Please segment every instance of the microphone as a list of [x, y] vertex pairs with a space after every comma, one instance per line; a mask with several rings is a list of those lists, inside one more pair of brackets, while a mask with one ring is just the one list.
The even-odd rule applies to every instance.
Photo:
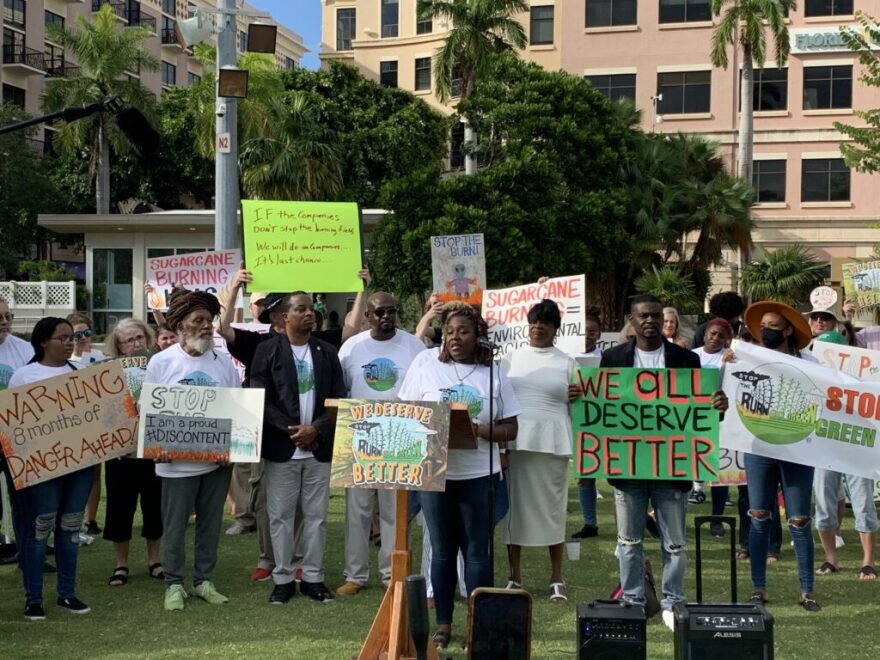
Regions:
[[140, 157], [150, 156], [158, 150], [160, 141], [159, 135], [141, 111], [134, 107], [128, 105], [124, 105], [115, 112], [118, 127], [131, 146]]
[[486, 348], [493, 351], [500, 349], [500, 345], [494, 343], [486, 337], [479, 337], [477, 340], [477, 344], [479, 347]]

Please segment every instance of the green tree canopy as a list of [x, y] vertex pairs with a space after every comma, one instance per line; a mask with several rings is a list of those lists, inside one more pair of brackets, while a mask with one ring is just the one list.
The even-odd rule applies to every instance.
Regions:
[[795, 306], [808, 302], [810, 292], [817, 286], [821, 285], [828, 275], [828, 263], [817, 260], [808, 249], [801, 245], [796, 244], [773, 252], [765, 252], [761, 259], [747, 265], [742, 274], [742, 285], [745, 293], [754, 300], [773, 300]]

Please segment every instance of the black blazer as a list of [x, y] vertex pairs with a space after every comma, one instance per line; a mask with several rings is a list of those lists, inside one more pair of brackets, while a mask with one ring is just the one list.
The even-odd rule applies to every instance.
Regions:
[[[286, 334], [280, 334], [260, 343], [256, 350], [250, 372], [250, 388], [264, 388], [265, 396], [262, 448], [262, 458], [275, 462], [283, 462], [291, 459], [296, 448], [290, 438], [289, 426], [300, 425], [298, 382], [291, 345]], [[318, 430], [318, 443], [313, 455], [319, 462], [330, 462], [333, 452], [334, 428], [324, 409], [324, 401], [329, 398], [343, 398], [347, 395], [336, 350], [331, 344], [310, 336], [309, 343], [315, 378], [315, 404], [312, 423]]]
[[[690, 350], [681, 347], [671, 342], [664, 340], [665, 368], [684, 368], [699, 369], [701, 365], [699, 356]], [[618, 345], [603, 352], [600, 361], [600, 367], [611, 367], [630, 368], [634, 366], [635, 354], [635, 339], [626, 343]], [[692, 485], [691, 481], [671, 480], [656, 480], [647, 482], [665, 488], [673, 488], [686, 492], [690, 490]], [[609, 479], [608, 483], [614, 487], [633, 481], [640, 482], [644, 480], [626, 480]]]

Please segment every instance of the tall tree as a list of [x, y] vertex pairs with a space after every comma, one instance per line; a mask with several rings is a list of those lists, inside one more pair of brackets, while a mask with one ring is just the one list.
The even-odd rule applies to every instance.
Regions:
[[[865, 121], [868, 126], [856, 126], [835, 122], [834, 127], [852, 140], [854, 144], [843, 143], [839, 146], [847, 165], [861, 172], [872, 173], [880, 172], [880, 108], [856, 111], [856, 115]], [[857, 53], [864, 70], [859, 78], [866, 86], [880, 87], [880, 57], [870, 44], [880, 43], [880, 30], [876, 19], [860, 11], [856, 11], [856, 18], [860, 25], [861, 31], [853, 30], [850, 25], [839, 27], [842, 38], [851, 50]]]
[[[47, 28], [48, 36], [76, 60], [83, 73], [77, 77], [53, 79], [47, 83], [42, 99], [43, 110], [50, 112], [66, 107], [102, 102], [110, 95], [121, 97], [128, 104], [138, 108], [150, 117], [155, 100], [154, 96], [135, 78], [130, 77], [130, 73], [158, 69], [158, 60], [143, 49], [143, 41], [150, 36], [150, 29], [143, 26], [121, 27], [110, 5], [105, 3], [89, 22], [85, 16], [78, 16], [74, 30], [53, 25]], [[128, 150], [127, 143], [106, 113], [98, 113], [90, 118], [62, 124], [59, 129], [58, 143], [63, 150], [72, 153], [87, 145], [89, 152], [89, 173], [95, 180], [96, 212], [105, 214], [110, 212], [110, 156], [111, 146], [118, 151]]]
[[[527, 39], [523, 26], [515, 19], [515, 14], [529, 11], [529, 3], [524, 0], [419, 0], [418, 15], [449, 23], [450, 28], [443, 45], [436, 52], [433, 63], [433, 75], [438, 98], [446, 104], [453, 96], [454, 81], [460, 80], [460, 95], [463, 101], [472, 93], [477, 82], [488, 70], [494, 58], [501, 54], [525, 48]], [[470, 175], [475, 174], [477, 166], [476, 155], [477, 138], [470, 118], [465, 113], [465, 172]]]
[[767, 32], [771, 36], [775, 49], [774, 62], [781, 69], [787, 61], [790, 49], [789, 35], [785, 21], [789, 11], [795, 8], [796, 0], [712, 0], [712, 14], [721, 19], [713, 31], [711, 43], [711, 61], [714, 66], [728, 68], [728, 46], [739, 47], [742, 57], [742, 69], [740, 79], [740, 123], [738, 135], [739, 151], [738, 176], [750, 185], [752, 181], [754, 132], [753, 127], [754, 79], [754, 64], [763, 69], [767, 48]]
[[761, 260], [748, 264], [744, 269], [742, 275], [742, 287], [744, 292], [755, 300], [773, 300], [796, 306], [804, 303], [809, 300], [809, 295], [813, 288], [822, 284], [828, 275], [828, 263], [817, 260], [803, 245], [795, 245], [764, 254]]

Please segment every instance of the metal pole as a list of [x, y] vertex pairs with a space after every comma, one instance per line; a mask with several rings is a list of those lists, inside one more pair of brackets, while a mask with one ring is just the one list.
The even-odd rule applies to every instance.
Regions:
[[[216, 97], [216, 136], [228, 134], [228, 148], [222, 152], [215, 143], [215, 250], [232, 249], [239, 246], [237, 227], [237, 215], [240, 204], [240, 195], [238, 185], [238, 155], [237, 110], [236, 99]], [[219, 85], [219, 71], [223, 66], [236, 66], [236, 18], [234, 13], [236, 9], [235, 0], [218, 0], [218, 8], [221, 12], [218, 17], [216, 71], [216, 85]]]

